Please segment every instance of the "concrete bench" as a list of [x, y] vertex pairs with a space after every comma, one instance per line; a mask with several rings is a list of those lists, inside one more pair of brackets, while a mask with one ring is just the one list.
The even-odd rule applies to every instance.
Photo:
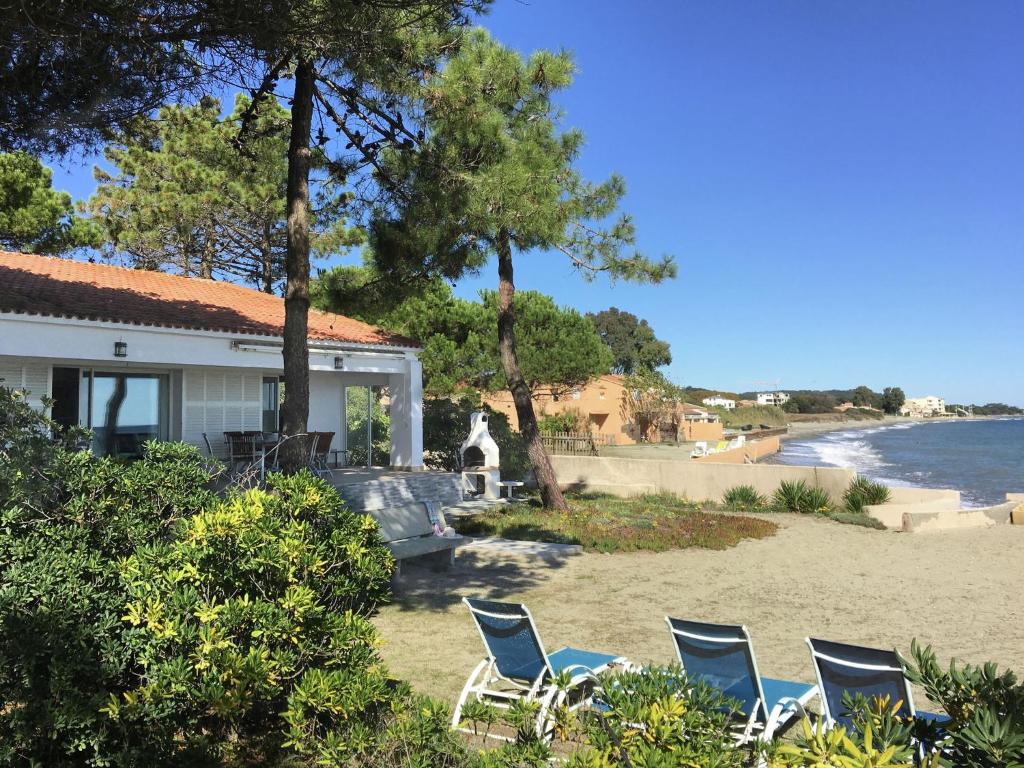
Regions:
[[[464, 540], [461, 536], [449, 537], [435, 536], [427, 505], [422, 502], [413, 502], [398, 506], [367, 511], [377, 522], [383, 539], [396, 561], [395, 574], [399, 574], [402, 560], [413, 558], [422, 558], [435, 567], [448, 568], [454, 561], [455, 548]], [[444, 525], [443, 517], [439, 515], [442, 528]]]

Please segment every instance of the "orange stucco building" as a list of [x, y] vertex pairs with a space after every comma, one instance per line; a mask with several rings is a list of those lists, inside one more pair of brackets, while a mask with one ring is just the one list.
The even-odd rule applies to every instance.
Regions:
[[[612, 437], [615, 444], [633, 444], [640, 440], [639, 429], [630, 420], [623, 407], [625, 389], [623, 375], [607, 374], [591, 381], [585, 386], [557, 398], [549, 393], [534, 394], [535, 409], [539, 417], [573, 411], [579, 412], [589, 423], [591, 432]], [[648, 441], [657, 442], [663, 439], [677, 439], [687, 441], [708, 441], [722, 439], [722, 426], [716, 414], [694, 406], [682, 406], [678, 419], [679, 435], [668, 434], [676, 429], [662, 424], [661, 434], [648, 435]], [[507, 391], [483, 395], [483, 402], [492, 409], [505, 414], [513, 428], [518, 430], [518, 419], [511, 396]]]

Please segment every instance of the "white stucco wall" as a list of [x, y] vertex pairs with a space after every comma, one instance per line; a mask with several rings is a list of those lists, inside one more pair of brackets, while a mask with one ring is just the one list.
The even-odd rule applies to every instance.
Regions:
[[[171, 373], [171, 435], [202, 446], [202, 433], [206, 431], [218, 452], [223, 431], [262, 429], [261, 378], [281, 374], [283, 366], [279, 339], [223, 333], [137, 326], [0, 312], [0, 373], [5, 385], [30, 388], [34, 402], [51, 391], [52, 366], [90, 367], [110, 371], [147, 371]], [[345, 448], [343, 388], [346, 384], [363, 386], [386, 385], [392, 389], [392, 465], [413, 468], [422, 468], [422, 372], [414, 349], [313, 341], [310, 345], [310, 431], [335, 431], [332, 448]], [[114, 342], [127, 342], [127, 358], [114, 357]]]

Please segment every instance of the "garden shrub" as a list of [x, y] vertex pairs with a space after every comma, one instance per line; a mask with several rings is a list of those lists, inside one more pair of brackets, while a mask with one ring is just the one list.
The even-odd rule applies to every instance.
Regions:
[[605, 707], [599, 711], [582, 711], [578, 725], [583, 745], [566, 764], [571, 768], [602, 768], [606, 766], [713, 766], [720, 768], [744, 766], [748, 751], [736, 748], [731, 729], [737, 706], [712, 688], [689, 681], [678, 666], [607, 674], [602, 677], [603, 690], [599, 696]]
[[768, 498], [758, 493], [752, 485], [739, 485], [727, 490], [723, 497], [723, 506], [728, 509], [736, 511], [746, 512], [763, 511], [768, 505]]
[[74, 429], [66, 433], [11, 392], [0, 387], [0, 686], [0, 765], [75, 765], [140, 764], [149, 756], [147, 741], [123, 732], [100, 711], [108, 697], [125, 689], [136, 664], [122, 623], [125, 601], [118, 577], [118, 560], [129, 556], [138, 545], [169, 538], [176, 520], [196, 513], [214, 500], [206, 487], [209, 477], [196, 450], [188, 445], [147, 444], [143, 459], [127, 464], [73, 449], [82, 433]]
[[590, 424], [588, 418], [578, 409], [570, 408], [558, 413], [552, 414], [542, 413], [538, 420], [538, 426], [541, 432], [546, 433], [554, 432], [565, 433], [590, 433]]
[[369, 618], [387, 596], [393, 561], [370, 517], [349, 512], [334, 489], [306, 471], [292, 476], [270, 476], [270, 489], [235, 493], [180, 523], [174, 540], [141, 547], [121, 564], [121, 575], [128, 598], [125, 619], [132, 628], [128, 636], [141, 666], [135, 686], [108, 700], [105, 710], [113, 721], [151, 731], [167, 759], [199, 756], [220, 762], [274, 764], [290, 756], [325, 765], [340, 765], [373, 743], [375, 730], [370, 724], [384, 715], [391, 697], [387, 674], [376, 652], [377, 636]]
[[980, 666], [951, 662], [947, 668], [940, 665], [931, 646], [922, 647], [913, 641], [911, 648], [912, 661], [908, 666], [908, 678], [923, 688], [931, 700], [938, 703], [953, 721], [946, 729], [947, 739], [943, 744], [945, 764], [966, 768], [1024, 768], [1024, 684], [1009, 670], [999, 671], [996, 665], [990, 662]]
[[890, 500], [891, 493], [888, 487], [861, 476], [857, 476], [843, 494], [843, 500], [846, 510], [853, 513], [865, 513], [865, 506], [884, 504]]

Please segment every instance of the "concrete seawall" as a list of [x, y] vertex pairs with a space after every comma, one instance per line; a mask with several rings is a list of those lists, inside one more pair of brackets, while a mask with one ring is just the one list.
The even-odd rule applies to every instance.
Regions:
[[769, 495], [774, 492], [782, 481], [804, 481], [813, 487], [823, 488], [837, 502], [856, 474], [851, 469], [779, 465], [733, 464], [693, 461], [552, 455], [551, 461], [560, 485], [564, 488], [601, 492], [623, 497], [662, 492], [671, 493], [694, 500], [720, 501], [727, 490], [739, 485], [752, 485], [760, 494]]
[[[564, 488], [604, 493], [624, 497], [653, 493], [670, 493], [696, 501], [721, 501], [724, 493], [735, 486], [750, 485], [763, 495], [770, 496], [783, 481], [804, 481], [810, 486], [824, 489], [837, 504], [841, 503], [843, 493], [857, 474], [852, 470], [843, 468], [721, 463], [701, 461], [553, 455], [551, 461], [560, 485]], [[1024, 494], [1008, 494], [1006, 503], [980, 509], [961, 509], [961, 493], [955, 490], [902, 487], [892, 487], [887, 504], [866, 507], [866, 512], [890, 529], [908, 532], [922, 532], [997, 525], [1012, 522], [1024, 524]]]

